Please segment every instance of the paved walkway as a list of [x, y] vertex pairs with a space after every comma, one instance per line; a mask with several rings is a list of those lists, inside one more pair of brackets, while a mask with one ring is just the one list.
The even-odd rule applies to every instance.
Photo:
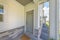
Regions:
[[47, 24], [43, 24], [43, 25], [40, 38], [43, 40], [48, 40], [49, 36], [49, 30], [47, 26], [45, 25]]

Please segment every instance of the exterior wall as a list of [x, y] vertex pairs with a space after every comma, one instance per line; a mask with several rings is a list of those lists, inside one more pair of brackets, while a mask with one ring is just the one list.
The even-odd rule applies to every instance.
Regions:
[[35, 6], [33, 2], [30, 3], [25, 6], [25, 12], [27, 12], [31, 10], [35, 10], [34, 9]]
[[3, 16], [4, 21], [1, 23], [0, 24], [0, 32], [12, 29], [22, 26], [24, 26], [24, 6], [21, 5], [21, 4], [14, 0], [2, 0], [1, 2], [4, 6], [4, 15], [3, 13], [4, 17]]

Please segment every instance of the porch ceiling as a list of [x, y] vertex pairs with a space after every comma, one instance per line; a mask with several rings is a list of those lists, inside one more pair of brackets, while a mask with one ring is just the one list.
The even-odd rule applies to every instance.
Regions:
[[15, 0], [17, 1], [23, 5], [24, 6], [29, 3], [33, 1], [34, 0]]

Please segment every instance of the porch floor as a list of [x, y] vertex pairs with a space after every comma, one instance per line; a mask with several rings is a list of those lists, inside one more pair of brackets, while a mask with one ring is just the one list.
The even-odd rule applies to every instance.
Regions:
[[30, 38], [24, 34], [21, 38], [21, 40], [30, 40]]

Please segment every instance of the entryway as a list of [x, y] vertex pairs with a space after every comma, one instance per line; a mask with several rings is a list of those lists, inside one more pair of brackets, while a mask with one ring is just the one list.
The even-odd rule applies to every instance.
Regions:
[[34, 19], [34, 15], [33, 10], [31, 11], [26, 12], [26, 32], [30, 34], [33, 34], [33, 29], [34, 21], [33, 23]]

